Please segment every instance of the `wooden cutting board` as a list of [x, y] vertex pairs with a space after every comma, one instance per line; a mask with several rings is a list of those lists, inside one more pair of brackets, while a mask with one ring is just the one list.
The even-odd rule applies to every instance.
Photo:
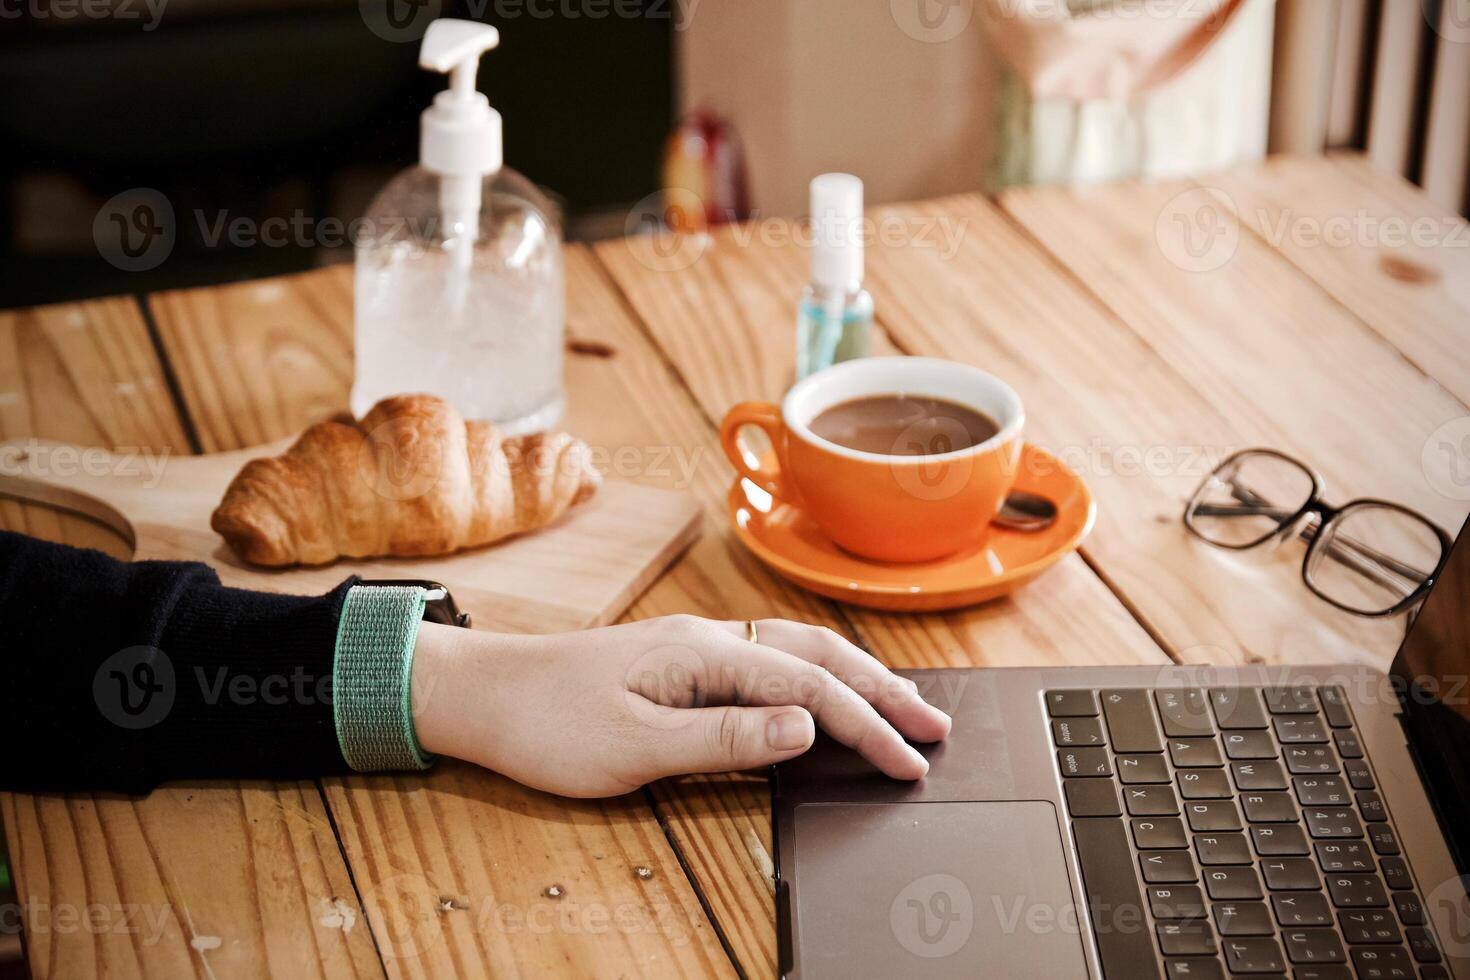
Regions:
[[606, 479], [592, 500], [577, 507], [554, 524], [535, 533], [487, 547], [440, 558], [343, 560], [326, 566], [270, 570], [245, 565], [209, 526], [209, 517], [230, 481], [248, 459], [281, 453], [292, 440], [234, 452], [196, 456], [111, 452], [34, 439], [0, 442], [0, 494], [81, 513], [109, 525], [135, 546], [134, 559], [193, 560], [210, 564], [228, 586], [305, 594], [327, 592], [350, 574], [385, 579], [424, 578], [444, 583], [480, 629], [541, 633], [586, 628], [612, 622], [699, 534], [701, 509], [687, 494]]

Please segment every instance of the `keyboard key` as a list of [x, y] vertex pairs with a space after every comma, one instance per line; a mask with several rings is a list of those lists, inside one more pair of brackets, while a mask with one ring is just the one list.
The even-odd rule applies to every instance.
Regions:
[[1196, 688], [1180, 689], [1157, 689], [1154, 693], [1165, 735], [1172, 738], [1214, 734], [1214, 727], [1203, 691]]
[[1335, 754], [1329, 747], [1309, 745], [1290, 745], [1283, 747], [1283, 755], [1289, 772], [1294, 774], [1335, 773], [1339, 771]]
[[1145, 890], [1151, 913], [1156, 919], [1190, 919], [1203, 918], [1206, 914], [1203, 897], [1199, 888], [1194, 885], [1169, 885], [1165, 886], [1150, 886]]
[[1386, 807], [1379, 793], [1372, 791], [1365, 791], [1356, 793], [1356, 799], [1359, 810], [1365, 822], [1378, 822], [1387, 820], [1387, 814]]
[[1442, 957], [1432, 937], [1426, 929], [1419, 927], [1411, 927], [1404, 930], [1413, 956], [1419, 963], [1439, 963]]
[[1287, 778], [1280, 764], [1275, 761], [1262, 761], [1260, 762], [1233, 762], [1230, 767], [1237, 788], [1242, 791], [1259, 790], [1285, 790], [1287, 786]]
[[1088, 690], [1054, 690], [1046, 692], [1045, 697], [1048, 713], [1053, 718], [1094, 717], [1098, 715], [1097, 705], [1094, 693]]
[[1180, 850], [1165, 850], [1163, 851], [1144, 851], [1139, 853], [1139, 864], [1143, 874], [1144, 881], [1149, 884], [1161, 884], [1192, 883], [1198, 880], [1193, 861], [1188, 851]]
[[1259, 877], [1253, 867], [1217, 867], [1206, 870], [1203, 875], [1206, 890], [1212, 900], [1254, 900], [1261, 899], [1263, 895]]
[[1333, 919], [1331, 910], [1325, 897], [1320, 892], [1310, 891], [1282, 892], [1272, 894], [1271, 903], [1277, 920], [1284, 928], [1326, 926], [1331, 925]]
[[1113, 775], [1109, 754], [1105, 748], [1070, 748], [1057, 751], [1058, 764], [1063, 775], [1067, 777], [1088, 777]]
[[1343, 769], [1349, 780], [1350, 785], [1356, 790], [1374, 790], [1376, 786], [1370, 770], [1365, 760], [1345, 760]]
[[1123, 788], [1124, 801], [1129, 814], [1133, 816], [1149, 816], [1174, 815], [1179, 813], [1179, 804], [1172, 787], [1165, 785], [1130, 785]]
[[1351, 809], [1341, 808], [1322, 808], [1310, 807], [1303, 810], [1303, 815], [1310, 835], [1315, 838], [1355, 838], [1363, 836], [1363, 827], [1357, 816]]
[[1214, 688], [1210, 692], [1211, 707], [1219, 729], [1264, 729], [1268, 727], [1268, 720], [1258, 691], [1250, 688]]
[[1426, 965], [1420, 968], [1420, 976], [1421, 980], [1451, 980], [1450, 976], [1446, 969], [1442, 966], [1436, 965]]
[[1268, 731], [1258, 730], [1256, 731], [1240, 731], [1226, 732], [1222, 738], [1227, 758], [1234, 760], [1273, 760], [1278, 756], [1274, 740]]
[[1313, 845], [1319, 865], [1324, 872], [1370, 872], [1376, 870], [1376, 863], [1370, 849], [1360, 841], [1347, 842], [1319, 842]]
[[1122, 753], [1163, 751], [1162, 741], [1147, 692], [1140, 690], [1108, 690], [1100, 692], [1102, 705], [1114, 751]]
[[1298, 801], [1305, 806], [1344, 806], [1351, 805], [1352, 799], [1349, 789], [1339, 776], [1331, 775], [1320, 776], [1297, 776], [1292, 779]]
[[1400, 857], [1384, 857], [1380, 863], [1380, 870], [1389, 888], [1393, 890], [1404, 890], [1413, 889], [1412, 880], [1406, 862]]
[[1314, 690], [1306, 687], [1279, 687], [1275, 688], [1266, 688], [1263, 693], [1268, 709], [1273, 714], [1315, 714], [1318, 709], [1318, 703]]
[[1422, 906], [1416, 894], [1409, 892], [1396, 892], [1393, 896], [1393, 903], [1401, 922], [1407, 926], [1422, 926], [1425, 922]]
[[1310, 853], [1307, 841], [1300, 828], [1294, 824], [1264, 825], [1251, 827], [1251, 834], [1256, 853], [1262, 857], [1291, 856], [1302, 856]]
[[1217, 767], [1224, 764], [1214, 738], [1170, 738], [1167, 748], [1175, 768]]
[[1333, 732], [1333, 739], [1340, 756], [1345, 759], [1363, 758], [1364, 753], [1360, 743], [1355, 733], [1349, 730], [1339, 730]]
[[1215, 953], [1217, 948], [1213, 930], [1207, 919], [1195, 919], [1191, 920], [1158, 922], [1156, 929], [1161, 950], [1166, 955], [1206, 955]]
[[1348, 707], [1345, 693], [1340, 686], [1323, 686], [1317, 690], [1323, 712], [1331, 726], [1335, 728], [1349, 727], [1353, 724]]
[[1121, 816], [1121, 811], [1116, 791], [1110, 779], [1067, 779], [1063, 784], [1070, 814], [1075, 817]]
[[1243, 902], [1241, 903], [1218, 903], [1213, 905], [1212, 912], [1217, 929], [1221, 937], [1267, 935], [1274, 935], [1274, 927], [1270, 912], [1265, 902]]
[[1344, 963], [1347, 957], [1341, 942], [1330, 928], [1288, 930], [1282, 934], [1287, 958], [1294, 964], [1301, 963], [1315, 964], [1320, 963]]
[[1297, 809], [1289, 794], [1282, 792], [1248, 793], [1240, 797], [1247, 819], [1253, 823], [1272, 822], [1293, 822], [1297, 821]]
[[1280, 947], [1274, 938], [1255, 937], [1251, 938], [1233, 938], [1226, 940], [1223, 944], [1227, 967], [1234, 974], [1280, 973], [1286, 968]]
[[1202, 769], [1200, 770], [1183, 770], [1176, 773], [1181, 795], [1185, 800], [1204, 799], [1229, 799], [1235, 794], [1223, 769]]
[[1365, 910], [1363, 911], [1343, 911], [1338, 914], [1338, 920], [1344, 936], [1350, 944], [1356, 945], [1369, 944], [1398, 944], [1402, 938], [1399, 927], [1392, 914], [1385, 911]]
[[1195, 851], [1201, 865], [1205, 866], [1250, 864], [1252, 860], [1251, 850], [1244, 835], [1237, 833], [1196, 835], [1194, 839]]
[[1330, 874], [1325, 876], [1326, 883], [1334, 905], [1340, 908], [1361, 908], [1384, 907], [1389, 904], [1388, 897], [1382, 884], [1376, 876], [1363, 874]]
[[1171, 778], [1162, 753], [1138, 754], [1116, 755], [1115, 764], [1120, 780], [1126, 784], [1169, 783]]
[[1353, 980], [1352, 974], [1347, 967], [1336, 965], [1306, 966], [1297, 965], [1293, 972], [1293, 980]]
[[1100, 746], [1105, 743], [1101, 725], [1096, 718], [1063, 718], [1054, 720], [1051, 725], [1054, 743], [1060, 747], [1077, 747]]
[[1351, 951], [1354, 967], [1360, 980], [1414, 980], [1415, 974], [1411, 959], [1406, 951], [1401, 948], [1385, 947], [1359, 947]]
[[1124, 825], [1114, 819], [1081, 819], [1071, 823], [1102, 971], [1106, 977], [1158, 976], [1157, 959], [1153, 941], [1147, 930], [1139, 928], [1138, 913], [1142, 905], [1141, 891], [1130, 855]]
[[1387, 823], [1376, 823], [1369, 826], [1368, 833], [1374, 850], [1380, 855], [1396, 855], [1400, 854], [1400, 848], [1393, 830]]
[[1192, 830], [1198, 832], [1225, 831], [1237, 831], [1242, 829], [1243, 825], [1233, 801], [1224, 800], [1220, 801], [1202, 801], [1185, 803], [1184, 809], [1187, 820]]
[[1168, 980], [1224, 980], [1224, 974], [1217, 959], [1211, 958], [1169, 958], [1166, 962]]
[[1132, 828], [1135, 844], [1139, 850], [1183, 848], [1190, 846], [1182, 822], [1176, 817], [1159, 817], [1148, 819], [1136, 819], [1132, 821]]
[[1278, 741], [1284, 745], [1306, 743], [1325, 743], [1329, 738], [1327, 731], [1319, 717], [1312, 715], [1310, 716], [1283, 716], [1273, 718], [1273, 725]]
[[1320, 889], [1322, 884], [1314, 862], [1306, 858], [1286, 858], [1278, 860], [1263, 860], [1260, 866], [1265, 876], [1268, 887], [1274, 890], [1301, 890]]

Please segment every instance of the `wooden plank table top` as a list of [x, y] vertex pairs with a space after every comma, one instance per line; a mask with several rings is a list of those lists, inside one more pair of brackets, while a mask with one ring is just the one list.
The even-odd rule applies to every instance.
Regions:
[[[1357, 157], [1287, 158], [1197, 180], [1018, 190], [874, 209], [880, 234], [867, 262], [878, 311], [877, 351], [941, 356], [976, 364], [1011, 380], [1028, 407], [1028, 437], [1078, 468], [1097, 496], [1100, 519], [1081, 551], [1011, 598], [933, 616], [881, 614], [820, 599], [787, 584], [742, 549], [725, 527], [724, 498], [733, 477], [715, 438], [719, 416], [739, 399], [777, 398], [793, 379], [793, 305], [807, 273], [798, 225], [763, 219], [664, 249], [642, 238], [568, 248], [568, 427], [601, 451], [622, 478], [688, 491], [706, 508], [705, 535], [630, 608], [629, 619], [686, 611], [718, 618], [789, 617], [831, 625], [894, 667], [1045, 664], [1363, 662], [1387, 666], [1404, 623], [1353, 618], [1313, 598], [1299, 583], [1299, 545], [1260, 555], [1217, 553], [1186, 536], [1179, 521], [1183, 500], [1213, 464], [1234, 449], [1263, 444], [1295, 453], [1322, 471], [1334, 501], [1368, 495], [1400, 500], [1456, 531], [1470, 506], [1470, 240], [1463, 221]], [[772, 976], [776, 965], [768, 785], [758, 774], [673, 779], [612, 801], [562, 801], [468, 766], [443, 763], [427, 775], [167, 785], [146, 796], [0, 794], [31, 967], [37, 977], [116, 976]], [[351, 374], [351, 270], [338, 267], [288, 278], [0, 312], [0, 439], [31, 436], [159, 454], [235, 449], [285, 436], [344, 407]], [[0, 499], [0, 526], [127, 556], [127, 545], [84, 519]]]

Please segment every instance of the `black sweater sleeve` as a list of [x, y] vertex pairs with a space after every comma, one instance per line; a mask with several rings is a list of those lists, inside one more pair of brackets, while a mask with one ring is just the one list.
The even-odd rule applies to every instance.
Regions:
[[101, 554], [0, 531], [0, 743], [8, 757], [0, 767], [0, 786], [11, 789], [148, 789], [161, 780], [194, 777], [298, 778], [347, 771], [336, 738], [331, 699], [331, 680], [337, 624], [350, 579], [323, 597], [288, 596], [223, 587], [208, 565], [184, 562], [119, 562]]

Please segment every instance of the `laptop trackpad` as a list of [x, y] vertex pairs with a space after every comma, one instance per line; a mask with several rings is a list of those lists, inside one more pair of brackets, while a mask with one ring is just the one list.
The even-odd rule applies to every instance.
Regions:
[[886, 804], [802, 804], [795, 810], [794, 880], [797, 958], [804, 980], [820, 977], [1087, 977], [1077, 913], [1066, 869], [1055, 809], [1049, 802], [938, 802]]

